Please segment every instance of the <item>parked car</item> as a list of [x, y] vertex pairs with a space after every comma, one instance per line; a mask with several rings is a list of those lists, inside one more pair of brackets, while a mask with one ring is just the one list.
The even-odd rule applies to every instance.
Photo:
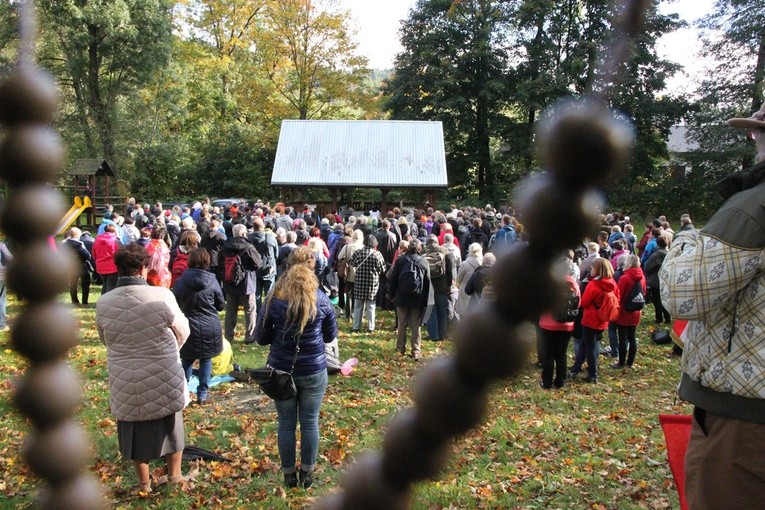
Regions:
[[215, 207], [229, 207], [234, 203], [241, 204], [245, 204], [248, 200], [241, 198], [226, 198], [224, 199], [218, 199], [211, 201], [211, 205]]

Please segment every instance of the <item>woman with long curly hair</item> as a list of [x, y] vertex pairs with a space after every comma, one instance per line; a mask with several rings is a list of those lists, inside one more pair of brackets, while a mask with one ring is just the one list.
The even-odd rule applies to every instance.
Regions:
[[[268, 365], [279, 370], [290, 371], [296, 351], [297, 357], [292, 374], [297, 388], [297, 396], [287, 401], [275, 401], [278, 418], [278, 447], [285, 484], [289, 488], [297, 487], [298, 483], [308, 489], [313, 483], [313, 474], [318, 453], [319, 437], [319, 413], [327, 383], [327, 362], [324, 344], [332, 342], [337, 335], [337, 326], [334, 308], [326, 294], [320, 291], [319, 284], [314, 272], [315, 258], [307, 247], [296, 247], [288, 258], [288, 269], [276, 282], [259, 311], [255, 338], [260, 345], [270, 345]], [[296, 464], [296, 428], [299, 420], [301, 431], [301, 459], [298, 479]]]

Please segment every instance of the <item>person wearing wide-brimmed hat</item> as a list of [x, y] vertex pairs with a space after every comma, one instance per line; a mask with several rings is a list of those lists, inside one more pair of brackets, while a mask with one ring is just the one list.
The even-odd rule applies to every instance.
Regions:
[[716, 184], [726, 201], [701, 230], [680, 230], [660, 270], [661, 299], [675, 318], [689, 320], [681, 366], [680, 397], [694, 404], [693, 424], [685, 462], [686, 492], [689, 508], [696, 510], [724, 508], [762, 508], [765, 489], [765, 334], [765, 210], [762, 206], [765, 196], [765, 105], [750, 118], [734, 118], [727, 121], [731, 127], [747, 129], [757, 148], [757, 163], [750, 168], [731, 174]]

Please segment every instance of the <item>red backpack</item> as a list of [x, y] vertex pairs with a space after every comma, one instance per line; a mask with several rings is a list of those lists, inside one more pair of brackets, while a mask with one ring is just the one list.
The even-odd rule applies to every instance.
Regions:
[[188, 254], [181, 252], [179, 249], [173, 262], [171, 280], [171, 289], [176, 282], [181, 276], [188, 267]]
[[597, 309], [597, 315], [600, 320], [606, 322], [612, 322], [618, 317], [620, 310], [619, 300], [613, 290], [604, 293], [601, 305]]

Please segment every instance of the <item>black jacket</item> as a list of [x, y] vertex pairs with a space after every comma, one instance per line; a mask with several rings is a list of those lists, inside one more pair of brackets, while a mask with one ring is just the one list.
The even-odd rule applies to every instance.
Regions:
[[[387, 294], [392, 297], [393, 302], [396, 307], [409, 308], [424, 308], [427, 304], [430, 283], [429, 272], [429, 266], [427, 262], [421, 255], [411, 252], [405, 254], [398, 257], [392, 267], [388, 275], [387, 282]], [[399, 288], [399, 281], [401, 273], [411, 259], [422, 269], [423, 279], [423, 291], [420, 295], [414, 294], [406, 294]]]
[[242, 267], [245, 273], [245, 277], [238, 285], [234, 285], [224, 282], [223, 289], [226, 294], [241, 295], [251, 295], [256, 293], [256, 270], [262, 265], [262, 260], [260, 255], [252, 244], [247, 241], [244, 237], [233, 237], [226, 240], [222, 248], [219, 264], [219, 271], [223, 270], [225, 258], [230, 255], [239, 255], [242, 263]]
[[173, 292], [181, 309], [189, 320], [190, 330], [190, 335], [180, 351], [181, 359], [201, 359], [214, 357], [222, 351], [222, 334], [220, 320], [218, 314], [224, 307], [224, 298], [222, 290], [214, 274], [205, 270], [193, 268], [188, 268], [174, 285]]

